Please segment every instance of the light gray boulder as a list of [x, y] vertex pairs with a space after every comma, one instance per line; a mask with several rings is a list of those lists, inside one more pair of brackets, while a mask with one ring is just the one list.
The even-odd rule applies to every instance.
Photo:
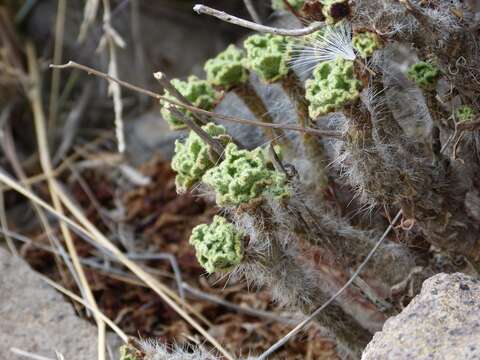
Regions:
[[86, 360], [97, 359], [97, 332], [94, 326], [81, 319], [76, 315], [72, 306], [56, 291], [40, 279], [38, 275], [21, 259], [13, 256], [0, 247], [0, 359], [6, 359], [13, 360], [25, 358], [11, 352], [12, 347], [52, 359], [56, 359], [56, 351], [64, 355], [65, 359]]
[[362, 360], [408, 360], [452, 360], [456, 359], [469, 360], [480, 359], [480, 280], [460, 273], [450, 274], [441, 273], [434, 276], [424, 282], [422, 290], [400, 314], [387, 320], [381, 332], [377, 332], [363, 353]]

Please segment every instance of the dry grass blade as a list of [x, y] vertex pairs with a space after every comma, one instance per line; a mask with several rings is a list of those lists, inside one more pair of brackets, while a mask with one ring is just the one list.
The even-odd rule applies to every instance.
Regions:
[[80, 31], [78, 39], [79, 42], [83, 42], [85, 40], [87, 32], [89, 28], [95, 20], [96, 17], [98, 12], [99, 4], [100, 0], [87, 0], [87, 1], [84, 8], [84, 18], [80, 28]]
[[87, 308], [94, 313], [95, 317], [99, 318], [105, 323], [126, 343], [128, 343], [128, 336], [111, 320], [106, 316], [96, 307], [92, 306], [77, 295], [48, 278], [42, 275], [39, 275], [42, 279], [44, 281], [56, 289], [77, 302], [81, 304]]
[[30, 352], [26, 351], [13, 347], [9, 350], [13, 353], [27, 359], [38, 360], [55, 360], [50, 358], [49, 358]]
[[[54, 54], [53, 56], [54, 62], [60, 62], [62, 58], [63, 43], [66, 8], [66, 0], [59, 0], [58, 3], [56, 19], [55, 30], [55, 35]], [[50, 96], [49, 109], [48, 128], [51, 129], [55, 128], [58, 111], [58, 106], [57, 102], [59, 94], [60, 84], [60, 71], [52, 71], [52, 78]]]
[[[27, 44], [27, 56], [32, 85], [29, 96], [33, 112], [36, 133], [41, 165], [44, 172], [47, 176], [47, 180], [51, 198], [56, 211], [63, 214], [63, 209], [59, 197], [56, 192], [56, 187], [54, 186], [53, 169], [49, 153], [45, 122], [45, 116], [42, 104], [38, 67], [34, 50], [32, 44]], [[96, 302], [87, 280], [81, 264], [69, 229], [65, 223], [61, 221], [60, 224], [61, 231], [63, 236], [75, 270], [87, 299], [94, 309], [98, 309]], [[105, 360], [105, 324], [100, 318], [96, 318], [98, 329], [98, 360]]]
[[[6, 216], [4, 197], [4, 191], [0, 189], [0, 224], [2, 228], [8, 231], [8, 222]], [[14, 256], [18, 256], [18, 253], [16, 248], [11, 237], [8, 233], [4, 233], [4, 236], [8, 247], [11, 252]]]
[[[34, 202], [32, 202], [32, 206], [47, 237], [52, 247], [58, 250], [55, 256], [55, 262], [58, 269], [59, 273], [64, 281], [67, 281], [67, 276], [61, 260], [66, 264], [83, 296], [85, 296], [81, 285], [77, 275], [69, 258], [67, 258], [66, 252], [63, 246], [57, 238], [54, 231], [51, 226], [48, 218], [41, 207]], [[22, 184], [28, 189], [31, 189], [26, 180], [27, 178], [16, 152], [15, 145], [11, 128], [9, 122], [7, 121], [3, 129], [3, 138], [1, 144], [6, 158], [9, 162], [13, 171]]]

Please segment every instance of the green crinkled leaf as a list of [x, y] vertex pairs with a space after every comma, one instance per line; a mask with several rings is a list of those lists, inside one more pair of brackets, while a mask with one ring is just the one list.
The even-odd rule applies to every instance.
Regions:
[[243, 251], [242, 240], [244, 235], [236, 229], [234, 225], [230, 223], [224, 218], [220, 216], [215, 216], [212, 223], [208, 225], [204, 224], [195, 227], [192, 232], [189, 242], [195, 247], [197, 259], [201, 265], [205, 268], [208, 273], [221, 272], [229, 271], [241, 262], [243, 258]]
[[361, 85], [360, 81], [355, 78], [353, 61], [346, 60], [339, 58], [338, 59], [321, 63], [316, 67], [313, 73], [315, 79], [310, 79], [306, 81], [306, 98], [309, 102], [309, 110], [310, 116], [314, 119], [320, 116], [337, 110], [358, 98]]
[[140, 360], [135, 354], [135, 350], [129, 349], [131, 348], [127, 345], [122, 345], [120, 348], [120, 360]]
[[209, 60], [205, 63], [204, 69], [207, 75], [207, 80], [214, 85], [228, 88], [239, 85], [246, 82], [248, 79], [248, 71], [245, 67], [243, 50], [238, 49], [235, 45], [230, 45], [227, 49], [220, 53], [216, 57]]
[[272, 196], [276, 198], [282, 198], [290, 196], [290, 190], [287, 184], [285, 175], [269, 168], [268, 163], [263, 150], [259, 148], [251, 151], [247, 150], [239, 150], [235, 144], [229, 143], [225, 149], [225, 159], [217, 166], [207, 171], [201, 180], [216, 191], [216, 201], [220, 206], [233, 205], [238, 205], [247, 203], [254, 199], [266, 196]]
[[440, 72], [438, 68], [434, 65], [427, 62], [422, 61], [412, 65], [408, 70], [407, 74], [409, 78], [413, 81], [420, 87], [427, 90], [435, 89], [437, 82], [439, 75], [440, 77]]
[[247, 67], [257, 73], [261, 79], [267, 82], [274, 82], [287, 75], [289, 70], [288, 66], [288, 62], [290, 59], [290, 48], [291, 44], [287, 38], [282, 36], [267, 34], [261, 35], [257, 34], [249, 37], [245, 40], [244, 45], [247, 53], [246, 62]]
[[352, 44], [357, 53], [364, 59], [370, 57], [374, 52], [374, 51], [378, 49], [380, 45], [379, 40], [376, 34], [371, 32], [363, 32], [355, 35], [352, 39]]
[[456, 110], [455, 115], [459, 122], [465, 122], [473, 120], [475, 118], [476, 114], [475, 110], [470, 106], [466, 105], [462, 105]]
[[[207, 81], [199, 79], [198, 77], [192, 75], [185, 81], [174, 79], [171, 82], [174, 87], [193, 105], [204, 110], [212, 110], [220, 98], [221, 94], [212, 87]], [[161, 114], [173, 130], [177, 130], [186, 128], [183, 122], [172, 114], [167, 108], [163, 107], [161, 110]], [[179, 111], [190, 117], [192, 115], [190, 111], [179, 108]], [[178, 99], [166, 91], [165, 96], [173, 100], [178, 100]]]
[[[176, 182], [177, 192], [181, 193], [186, 191], [187, 189], [200, 180], [204, 173], [213, 166], [216, 159], [212, 159], [211, 153], [209, 147], [195, 132], [191, 131], [185, 141], [176, 140], [175, 145], [175, 152], [171, 164], [172, 168], [177, 174], [175, 182]], [[208, 123], [202, 127], [209, 135], [225, 144], [232, 139], [227, 135], [224, 127], [213, 123]]]

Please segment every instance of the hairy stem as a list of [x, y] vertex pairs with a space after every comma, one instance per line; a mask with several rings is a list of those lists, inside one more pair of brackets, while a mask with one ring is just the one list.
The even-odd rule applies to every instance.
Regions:
[[[255, 117], [257, 119], [264, 123], [275, 123], [269, 112], [267, 107], [252, 85], [248, 81], [246, 83], [240, 86], [235, 87], [234, 91], [237, 96], [242, 99], [242, 100], [252, 113]], [[265, 135], [271, 140], [275, 143], [282, 143], [287, 139], [283, 130], [279, 129], [268, 128], [264, 128]]]

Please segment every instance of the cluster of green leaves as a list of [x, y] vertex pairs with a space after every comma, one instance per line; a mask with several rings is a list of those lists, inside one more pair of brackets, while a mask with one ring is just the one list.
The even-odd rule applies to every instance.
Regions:
[[205, 63], [204, 69], [207, 75], [207, 81], [214, 85], [229, 88], [245, 83], [248, 79], [248, 71], [245, 64], [243, 51], [238, 48], [234, 45], [230, 45], [227, 49], [217, 55], [216, 57], [209, 60]]
[[[176, 184], [177, 192], [182, 193], [194, 184], [199, 181], [206, 171], [211, 168], [218, 159], [216, 155], [212, 152], [210, 148], [195, 132], [191, 131], [185, 141], [176, 140], [175, 145], [175, 153], [171, 165], [173, 170], [177, 173], [176, 178]], [[201, 128], [210, 136], [224, 145], [231, 141], [231, 137], [227, 135], [224, 127], [213, 123], [209, 123]]]
[[361, 84], [354, 74], [354, 62], [340, 58], [335, 60], [323, 62], [318, 65], [313, 72], [314, 78], [306, 81], [306, 98], [309, 102], [309, 112], [312, 119], [330, 112], [335, 111], [359, 98], [359, 92]]
[[247, 53], [246, 64], [248, 68], [256, 72], [263, 81], [271, 83], [276, 81], [287, 75], [289, 71], [288, 63], [290, 59], [290, 42], [286, 37], [278, 35], [266, 34], [261, 35], [257, 34], [249, 37], [244, 41], [244, 46]]
[[215, 190], [216, 196], [216, 202], [221, 206], [236, 206], [250, 202], [252, 200], [262, 197], [272, 197], [277, 199], [281, 199], [290, 196], [290, 191], [286, 181], [286, 176], [282, 173], [270, 168], [271, 164], [266, 157], [264, 151], [260, 148], [251, 151], [247, 150], [240, 150], [234, 143], [229, 143], [225, 149], [225, 159], [217, 166], [207, 171], [203, 177], [202, 181], [210, 186]]
[[[214, 58], [210, 59], [205, 63], [204, 68], [206, 75], [206, 81], [192, 75], [185, 81], [178, 79], [173, 79], [171, 83], [181, 94], [195, 106], [204, 110], [211, 110], [219, 100], [222, 92], [217, 91], [215, 87], [227, 89], [242, 85], [248, 81], [249, 70], [255, 71], [264, 82], [274, 82], [287, 75], [289, 70], [288, 65], [290, 58], [289, 42], [286, 37], [268, 34], [263, 35], [253, 35], [247, 38], [244, 43], [245, 52], [232, 44]], [[165, 106], [161, 111], [163, 117], [173, 130], [178, 130], [186, 127], [182, 119], [179, 119]], [[179, 109], [185, 116], [192, 117], [191, 111]], [[179, 100], [167, 91], [165, 96], [173, 100]]]
[[456, 110], [455, 115], [459, 122], [467, 122], [472, 120], [475, 118], [476, 114], [475, 110], [470, 106], [466, 105], [462, 105]]
[[380, 47], [380, 42], [378, 37], [375, 33], [366, 31], [368, 32], [363, 32], [355, 34], [352, 39], [352, 44], [354, 48], [359, 55], [361, 57], [365, 59], [373, 55], [374, 51]]
[[425, 90], [434, 90], [437, 84], [437, 81], [440, 75], [440, 70], [433, 64], [425, 61], [421, 61], [414, 64], [408, 69], [407, 76], [413, 81], [421, 88]]
[[[174, 87], [194, 106], [204, 110], [212, 110], [214, 107], [221, 97], [221, 93], [215, 90], [213, 86], [208, 82], [192, 75], [185, 81], [174, 79], [171, 82]], [[182, 119], [177, 118], [165, 105], [161, 110], [161, 114], [170, 126], [172, 130], [177, 130], [187, 128]], [[183, 109], [177, 109], [190, 118], [192, 115], [190, 111]], [[178, 101], [178, 99], [167, 91], [165, 95], [167, 98]]]
[[244, 235], [236, 229], [234, 225], [230, 223], [223, 217], [219, 216], [215, 216], [211, 224], [202, 224], [195, 227], [192, 232], [189, 242], [195, 247], [197, 259], [202, 266], [209, 273], [231, 271], [236, 265], [240, 264], [243, 258], [243, 247], [242, 243]]

